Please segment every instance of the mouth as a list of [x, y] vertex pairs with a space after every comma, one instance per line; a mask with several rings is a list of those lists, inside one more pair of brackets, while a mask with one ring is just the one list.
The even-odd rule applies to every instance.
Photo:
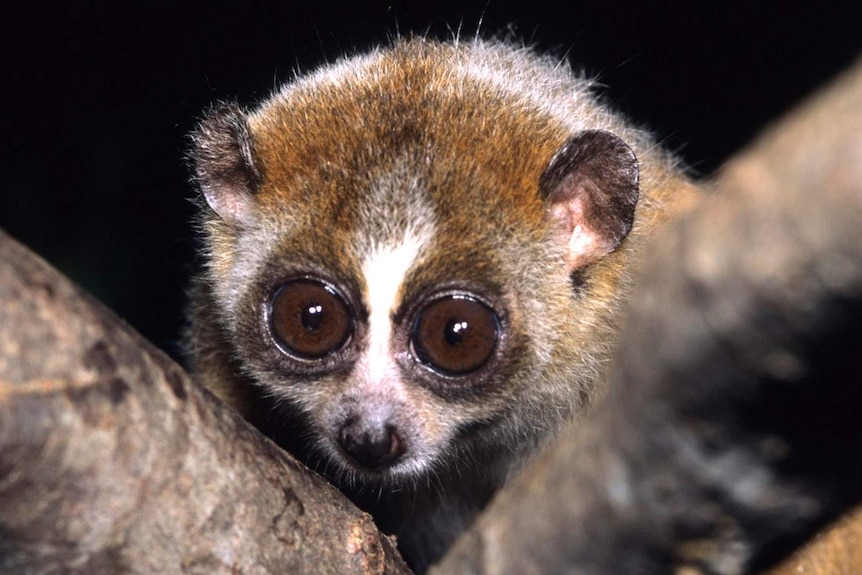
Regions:
[[[397, 485], [409, 480], [413, 481], [427, 474], [432, 465], [431, 459], [419, 455], [415, 452], [407, 451], [403, 441], [399, 439], [399, 445], [392, 445], [381, 455], [383, 449], [379, 448], [381, 453], [374, 453], [370, 455], [360, 452], [358, 457], [341, 446], [338, 440], [325, 441], [324, 459], [338, 471], [334, 474], [328, 474], [333, 480], [337, 474], [342, 481], [346, 480], [351, 483], [359, 481], [383, 485]], [[403, 454], [394, 455], [404, 448]]]

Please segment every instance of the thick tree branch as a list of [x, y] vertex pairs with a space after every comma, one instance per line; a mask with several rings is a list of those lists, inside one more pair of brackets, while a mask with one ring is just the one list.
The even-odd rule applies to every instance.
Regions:
[[190, 379], [176, 365], [31, 253], [0, 231], [0, 574], [186, 573], [409, 574], [389, 539], [379, 534], [368, 516], [358, 511], [340, 493], [290, 458]]
[[521, 574], [744, 573], [766, 567], [862, 496], [862, 361], [862, 62], [832, 87], [773, 129], [722, 170], [717, 193], [660, 235], [644, 268], [605, 401], [500, 495], [433, 573]]

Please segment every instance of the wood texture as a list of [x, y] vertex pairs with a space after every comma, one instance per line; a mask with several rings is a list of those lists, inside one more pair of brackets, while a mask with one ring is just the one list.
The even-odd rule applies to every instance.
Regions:
[[33, 254], [0, 231], [0, 573], [12, 575], [132, 573], [355, 574], [409, 573], [390, 540], [378, 533], [369, 516], [358, 511], [341, 494], [289, 457], [183, 373], [179, 367]]

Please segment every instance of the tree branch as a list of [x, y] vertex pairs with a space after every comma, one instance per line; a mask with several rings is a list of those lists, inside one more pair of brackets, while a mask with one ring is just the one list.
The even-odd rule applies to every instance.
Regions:
[[862, 497], [862, 386], [858, 385], [862, 352], [862, 61], [836, 84], [773, 129], [723, 169], [716, 194], [662, 232], [644, 266], [605, 400], [590, 417], [560, 438], [553, 448], [503, 492], [433, 573], [529, 574], [692, 573], [740, 574], [767, 567]]
[[190, 379], [173, 362], [35, 256], [0, 231], [0, 572], [12, 574], [183, 573], [254, 573], [409, 574], [390, 539], [378, 533], [369, 516], [358, 511], [341, 494], [292, 459]]

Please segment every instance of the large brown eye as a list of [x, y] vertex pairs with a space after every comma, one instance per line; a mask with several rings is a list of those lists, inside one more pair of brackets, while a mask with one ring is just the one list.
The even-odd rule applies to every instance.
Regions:
[[286, 284], [277, 291], [271, 302], [270, 321], [271, 331], [278, 342], [288, 352], [300, 357], [310, 359], [318, 359], [341, 349], [351, 336], [352, 323], [349, 307], [333, 288], [316, 280], [300, 279]]
[[433, 369], [446, 375], [463, 375], [477, 370], [487, 362], [493, 353], [499, 336], [499, 321], [495, 312], [484, 304], [467, 296], [455, 295], [434, 300], [422, 310], [415, 321], [413, 332], [413, 344], [419, 359]]

